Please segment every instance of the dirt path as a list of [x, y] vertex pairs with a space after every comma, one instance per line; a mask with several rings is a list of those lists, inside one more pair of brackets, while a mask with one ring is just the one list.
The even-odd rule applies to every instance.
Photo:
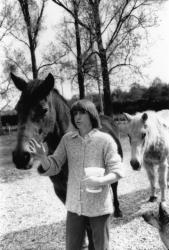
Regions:
[[[11, 161], [11, 149], [14, 144], [14, 137], [2, 136], [0, 139], [0, 195], [1, 199], [0, 206], [0, 250], [29, 250], [33, 249], [40, 250], [61, 250], [65, 249], [65, 221], [66, 211], [64, 206], [55, 195], [53, 189], [52, 184], [48, 177], [40, 177], [35, 170], [21, 171], [15, 169]], [[144, 170], [137, 172], [132, 171], [129, 165], [129, 151], [127, 141], [124, 139], [123, 144], [126, 166], [126, 176], [119, 184], [119, 191], [121, 208], [125, 216], [121, 219], [115, 219], [112, 215], [111, 228], [111, 250], [164, 250], [156, 230], [144, 222], [140, 215], [145, 211], [158, 208], [158, 203], [152, 204], [147, 203], [149, 186], [146, 175]]]

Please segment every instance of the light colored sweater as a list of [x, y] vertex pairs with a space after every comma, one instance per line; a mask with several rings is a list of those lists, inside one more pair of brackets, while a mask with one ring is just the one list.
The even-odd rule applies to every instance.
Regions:
[[44, 158], [42, 162], [42, 167], [47, 170], [42, 174], [45, 175], [50, 176], [58, 174], [66, 160], [68, 161], [68, 170], [69, 168], [68, 179], [66, 206], [68, 211], [87, 216], [91, 217], [109, 214], [113, 212], [112, 196], [112, 191], [109, 185], [104, 185], [100, 193], [91, 193], [87, 192], [84, 185], [82, 180], [85, 178], [84, 168], [89, 167], [96, 167], [105, 168], [105, 174], [110, 173], [115, 173], [122, 177], [124, 176], [124, 167], [120, 156], [117, 151], [117, 146], [113, 138], [108, 134], [100, 131], [96, 129], [94, 129], [83, 138], [79, 135], [78, 131], [69, 132], [63, 136], [54, 154]]

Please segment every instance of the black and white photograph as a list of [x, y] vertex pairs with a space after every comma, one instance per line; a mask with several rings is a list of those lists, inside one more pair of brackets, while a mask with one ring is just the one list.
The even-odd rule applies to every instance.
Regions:
[[169, 0], [0, 0], [0, 7], [0, 250], [169, 250]]

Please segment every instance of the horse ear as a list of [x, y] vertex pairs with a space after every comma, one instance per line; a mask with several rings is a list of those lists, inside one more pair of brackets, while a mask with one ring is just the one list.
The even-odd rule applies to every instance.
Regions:
[[124, 116], [127, 121], [130, 122], [133, 118], [133, 116], [127, 113], [123, 113]]
[[27, 84], [22, 78], [18, 77], [12, 73], [10, 73], [11, 78], [13, 81], [17, 89], [21, 90], [19, 91], [24, 91], [26, 89], [27, 85]]
[[41, 99], [49, 95], [50, 91], [54, 88], [54, 78], [52, 74], [50, 73], [49, 73], [45, 80], [42, 82], [38, 88], [38, 95], [40, 99]]
[[145, 122], [148, 118], [147, 112], [146, 114], [145, 112], [142, 116], [142, 121]]
[[45, 84], [49, 87], [47, 87], [48, 92], [50, 92], [54, 87], [54, 78], [52, 74], [50, 73], [49, 73], [45, 80]]

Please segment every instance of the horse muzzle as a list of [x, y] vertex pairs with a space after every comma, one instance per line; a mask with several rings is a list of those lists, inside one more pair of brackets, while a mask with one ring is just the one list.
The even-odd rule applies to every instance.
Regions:
[[131, 159], [130, 162], [131, 165], [134, 171], [135, 169], [137, 171], [141, 169], [141, 165], [138, 160], [134, 159]]
[[31, 168], [32, 168], [31, 159], [31, 154], [29, 152], [25, 151], [17, 152], [19, 151], [13, 151], [12, 154], [13, 163], [14, 163], [17, 169], [27, 170]]

